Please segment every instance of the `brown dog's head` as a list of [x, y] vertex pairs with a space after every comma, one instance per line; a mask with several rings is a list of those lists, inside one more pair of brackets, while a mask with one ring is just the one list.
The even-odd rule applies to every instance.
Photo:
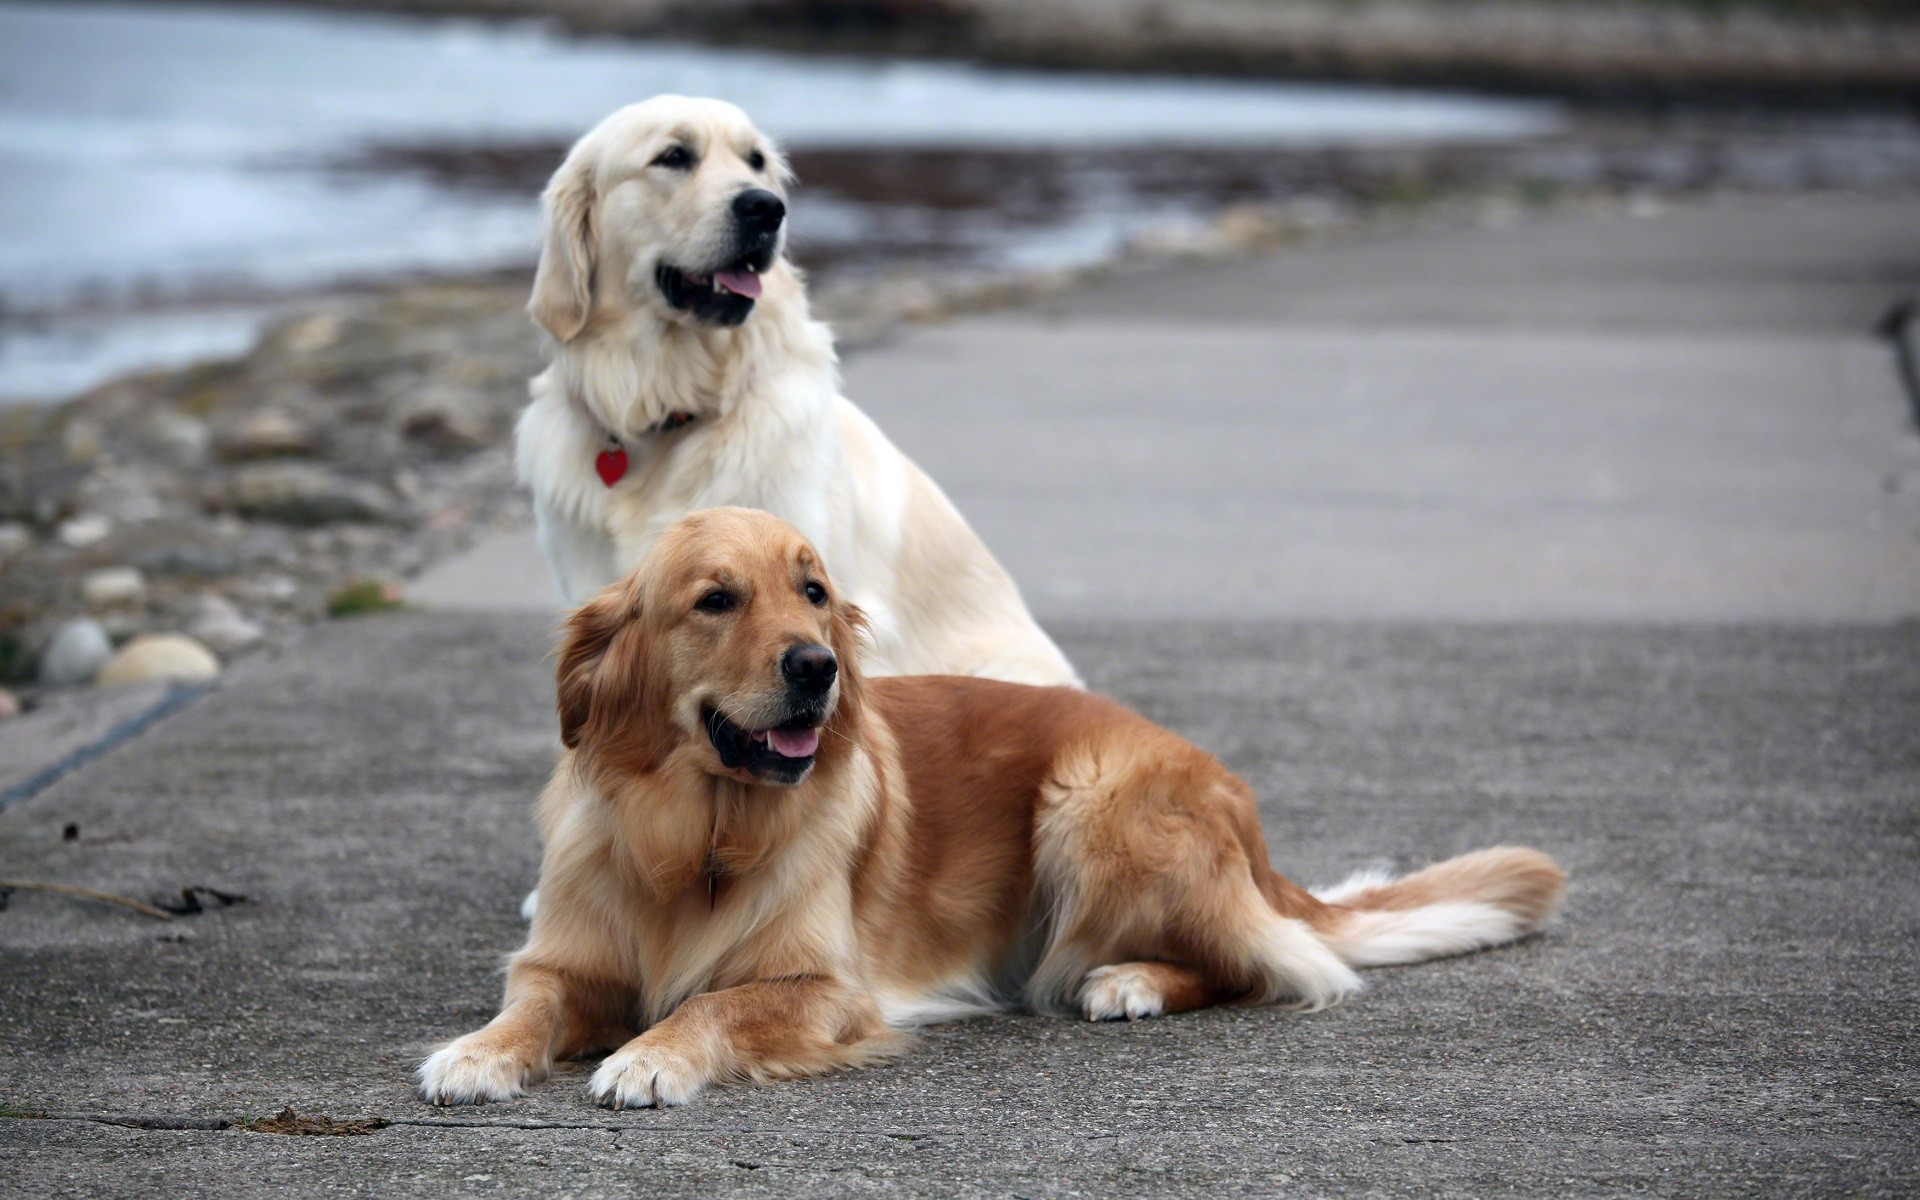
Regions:
[[567, 623], [556, 676], [563, 743], [629, 771], [648, 772], [679, 763], [748, 783], [793, 785], [805, 778], [819, 757], [836, 752], [821, 735], [850, 721], [858, 703], [857, 649], [864, 622], [858, 609], [838, 595], [815, 550], [794, 528], [766, 513], [738, 507], [695, 512], [668, 529], [634, 573], [576, 611]]

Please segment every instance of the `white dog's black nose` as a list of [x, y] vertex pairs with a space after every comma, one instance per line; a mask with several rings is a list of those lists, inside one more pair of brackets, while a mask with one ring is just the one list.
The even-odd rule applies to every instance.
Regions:
[[732, 206], [737, 220], [743, 230], [751, 232], [770, 232], [778, 228], [784, 218], [786, 210], [784, 203], [779, 196], [765, 189], [754, 188], [746, 190], [737, 195]]
[[813, 644], [791, 648], [781, 657], [782, 672], [795, 689], [823, 694], [832, 686], [837, 675], [837, 662], [831, 649], [825, 645]]

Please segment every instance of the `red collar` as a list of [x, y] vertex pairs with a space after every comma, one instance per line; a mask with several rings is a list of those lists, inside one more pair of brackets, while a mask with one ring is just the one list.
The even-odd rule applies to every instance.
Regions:
[[[621, 480], [627, 472], [629, 465], [628, 454], [616, 435], [608, 433], [609, 446], [598, 453], [595, 462], [596, 471], [606, 487], [611, 488]], [[661, 435], [677, 431], [697, 420], [697, 414], [677, 410], [644, 431], [648, 436]]]

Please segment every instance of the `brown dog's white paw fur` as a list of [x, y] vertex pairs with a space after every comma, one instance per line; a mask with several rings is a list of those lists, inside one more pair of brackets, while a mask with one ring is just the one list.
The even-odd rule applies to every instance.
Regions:
[[1118, 964], [1098, 968], [1088, 973], [1080, 991], [1080, 1004], [1086, 1019], [1094, 1021], [1143, 1019], [1164, 1015], [1165, 1004], [1158, 982], [1145, 964]]
[[672, 1107], [687, 1103], [703, 1092], [712, 1081], [696, 1064], [679, 1051], [641, 1037], [606, 1059], [596, 1071], [589, 1085], [590, 1094], [597, 1103], [609, 1108]]
[[421, 1064], [416, 1073], [421, 1097], [435, 1105], [463, 1105], [505, 1100], [522, 1095], [535, 1074], [518, 1056], [494, 1048], [472, 1034], [438, 1049]]

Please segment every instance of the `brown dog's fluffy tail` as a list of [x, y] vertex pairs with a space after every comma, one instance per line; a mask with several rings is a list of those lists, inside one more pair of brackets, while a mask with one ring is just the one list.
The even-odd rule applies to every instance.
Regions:
[[1321, 939], [1345, 962], [1357, 968], [1411, 963], [1463, 953], [1508, 942], [1541, 928], [1557, 911], [1565, 890], [1566, 874], [1550, 857], [1534, 849], [1506, 846], [1471, 852], [1396, 879], [1379, 872], [1361, 872], [1335, 887], [1313, 893], [1327, 908], [1310, 919]]

